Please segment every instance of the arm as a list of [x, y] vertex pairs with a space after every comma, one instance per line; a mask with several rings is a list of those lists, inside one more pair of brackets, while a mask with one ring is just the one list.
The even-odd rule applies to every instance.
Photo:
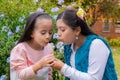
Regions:
[[38, 70], [45, 66], [50, 66], [53, 64], [51, 63], [54, 59], [53, 54], [48, 55], [39, 60], [38, 62], [33, 65], [29, 66], [28, 66], [26, 58], [26, 55], [24, 54], [26, 54], [24, 49], [21, 49], [20, 47], [18, 48], [14, 48], [11, 53], [11, 59], [10, 57], [11, 61], [11, 64], [10, 62], [11, 66], [11, 69], [17, 70], [16, 71], [19, 78], [24, 79], [31, 78], [35, 76]]
[[61, 71], [61, 73], [67, 77], [68, 77], [73, 80], [101, 80], [104, 73], [104, 71], [106, 64], [109, 54], [109, 51], [105, 44], [101, 41], [101, 40], [97, 39], [96, 40], [92, 42], [92, 44], [90, 48], [89, 57], [89, 62], [88, 73], [86, 73], [76, 70], [76, 69], [69, 66], [60, 61], [56, 61], [54, 67]]
[[24, 49], [20, 48], [22, 47], [18, 45], [18, 46], [14, 48], [11, 52], [10, 59], [10, 68], [16, 71], [19, 78], [26, 78], [35, 76], [35, 74], [32, 68], [32, 66], [28, 67], [26, 59], [26, 55], [24, 54], [26, 54]]

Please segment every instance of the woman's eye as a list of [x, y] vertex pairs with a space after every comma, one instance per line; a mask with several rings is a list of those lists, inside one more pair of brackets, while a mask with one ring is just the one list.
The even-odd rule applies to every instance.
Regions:
[[65, 29], [61, 30], [63, 32], [66, 30], [63, 30]]

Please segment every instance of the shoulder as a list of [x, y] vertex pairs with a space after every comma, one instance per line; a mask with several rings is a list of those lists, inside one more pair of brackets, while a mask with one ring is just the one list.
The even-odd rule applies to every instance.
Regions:
[[97, 38], [93, 40], [91, 44], [91, 46], [95, 46], [93, 47], [98, 46], [102, 46], [100, 47], [105, 46], [107, 47], [107, 46], [104, 42], [103, 40], [99, 39], [97, 39]]
[[97, 38], [93, 40], [92, 43], [93, 44], [104, 44], [104, 43], [101, 39], [97, 39]]
[[88, 35], [87, 37], [87, 41], [90, 41], [93, 45], [93, 43], [102, 44], [106, 44], [104, 45], [109, 46], [107, 42], [103, 37], [96, 35]]
[[21, 42], [23, 43], [19, 43], [13, 48], [17, 48], [20, 47], [18, 48], [23, 47], [25, 46], [25, 42]]
[[26, 56], [27, 50], [26, 52], [25, 45], [24, 43], [20, 43], [16, 45], [11, 51], [10, 55], [10, 59], [13, 63], [14, 59], [15, 61], [18, 60], [16, 61], [20, 60], [24, 60], [24, 59]]
[[17, 53], [15, 52], [20, 53], [26, 50], [25, 43], [23, 42], [18, 44], [11, 50], [11, 54], [13, 53]]
[[90, 49], [91, 50], [94, 52], [98, 51], [99, 53], [99, 51], [102, 52], [103, 51], [109, 54], [110, 50], [108, 46], [104, 43], [105, 42], [100, 39], [94, 39], [91, 44]]

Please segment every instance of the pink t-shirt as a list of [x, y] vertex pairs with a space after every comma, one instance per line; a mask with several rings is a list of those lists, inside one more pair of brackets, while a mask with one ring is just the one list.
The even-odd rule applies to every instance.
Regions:
[[43, 50], [39, 51], [32, 48], [25, 42], [23, 42], [18, 44], [12, 49], [10, 57], [10, 61], [11, 77], [15, 75], [12, 74], [12, 71], [14, 74], [14, 70], [17, 74], [17, 78], [21, 78], [18, 80], [49, 80], [47, 77], [47, 74], [48, 76], [48, 77], [52, 77], [50, 76], [52, 75], [48, 75], [48, 70], [49, 71], [51, 70], [50, 67], [46, 67], [41, 69], [36, 73], [38, 74], [35, 74], [32, 68], [32, 65], [38, 61], [44, 56], [49, 55], [47, 54], [52, 54], [53, 52], [52, 48], [49, 43], [47, 46], [45, 46]]

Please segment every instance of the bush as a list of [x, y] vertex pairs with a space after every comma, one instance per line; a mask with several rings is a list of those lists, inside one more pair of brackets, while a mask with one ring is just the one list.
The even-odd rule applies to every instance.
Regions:
[[109, 39], [108, 41], [111, 46], [120, 46], [120, 40], [116, 39]]
[[[57, 2], [60, 0], [54, 0], [54, 2], [49, 1], [41, 0], [40, 1], [34, 0], [13, 0], [15, 1], [11, 0], [1, 0], [0, 5], [1, 6], [0, 11], [0, 42], [0, 73], [1, 78], [0, 79], [5, 80], [7, 76], [8, 78], [9, 72], [10, 52], [13, 47], [14, 47], [23, 31], [26, 21], [27, 17], [33, 12], [38, 11], [40, 12], [43, 11], [50, 14], [53, 18], [53, 22], [55, 23], [55, 19], [56, 19], [58, 13], [64, 9], [66, 8], [64, 7], [62, 7], [63, 2]], [[54, 70], [53, 75], [54, 79], [57, 80], [55, 79], [63, 80], [64, 77], [57, 72], [59, 71]], [[61, 54], [55, 51], [55, 56], [64, 61], [63, 56], [63, 54]], [[53, 38], [52, 38], [51, 42], [52, 42], [56, 45], [58, 42], [58, 40], [57, 40]], [[52, 32], [56, 33], [56, 28], [54, 23], [54, 31]], [[56, 49], [55, 47], [54, 49]], [[34, 2], [35, 1], [37, 2]], [[69, 3], [70, 5], [70, 2]]]

